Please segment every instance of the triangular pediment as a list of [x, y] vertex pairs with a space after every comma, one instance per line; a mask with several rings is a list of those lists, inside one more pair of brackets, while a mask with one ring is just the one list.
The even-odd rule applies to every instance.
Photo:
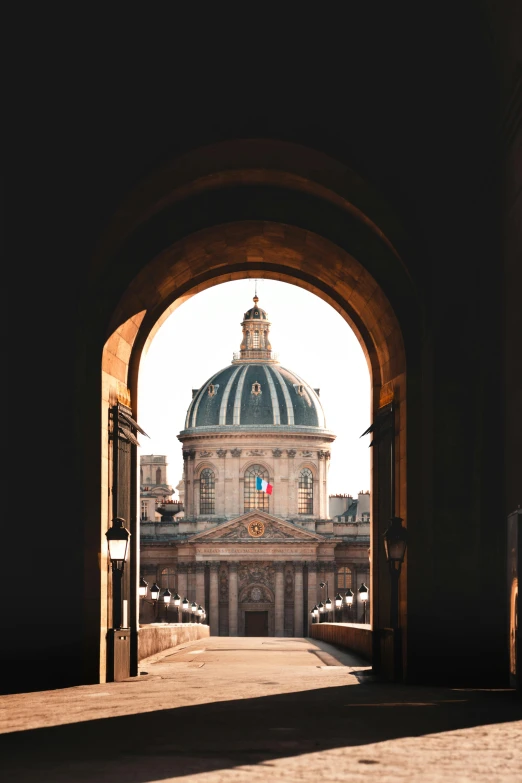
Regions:
[[327, 539], [322, 535], [305, 530], [293, 524], [261, 511], [251, 511], [226, 522], [217, 525], [211, 529], [196, 534], [187, 540], [191, 542], [242, 542], [251, 544], [254, 540], [263, 543], [281, 543], [286, 542], [299, 543], [323, 542]]

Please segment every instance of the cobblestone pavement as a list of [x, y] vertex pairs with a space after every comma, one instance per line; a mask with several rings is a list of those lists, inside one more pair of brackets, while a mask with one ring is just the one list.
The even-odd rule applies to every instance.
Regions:
[[182, 779], [183, 783], [234, 783], [344, 781], [431, 783], [522, 783], [522, 700], [511, 690], [485, 690], [405, 686], [375, 682], [365, 661], [317, 640], [280, 638], [209, 638], [170, 649], [141, 663], [139, 676], [123, 682], [0, 696], [0, 777], [14, 783], [165, 783]]

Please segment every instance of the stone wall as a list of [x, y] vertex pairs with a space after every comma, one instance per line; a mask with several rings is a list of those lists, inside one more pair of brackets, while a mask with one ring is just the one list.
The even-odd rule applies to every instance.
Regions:
[[148, 657], [180, 644], [200, 640], [198, 639], [206, 638], [210, 635], [209, 626], [205, 624], [190, 624], [173, 624], [141, 626], [139, 630], [138, 643], [138, 660], [141, 661]]

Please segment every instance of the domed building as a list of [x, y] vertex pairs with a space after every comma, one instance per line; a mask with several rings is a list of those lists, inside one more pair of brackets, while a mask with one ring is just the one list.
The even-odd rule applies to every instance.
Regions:
[[[270, 322], [256, 294], [253, 306], [243, 315], [241, 348], [229, 365], [213, 374], [199, 389], [194, 389], [184, 426], [178, 437], [182, 444], [184, 461], [184, 517], [141, 522], [142, 573], [206, 608], [212, 635], [301, 636], [307, 632], [311, 607], [329, 598], [334, 599], [336, 592], [368, 579], [369, 520], [347, 521], [347, 516], [336, 521], [329, 518], [328, 470], [334, 433], [328, 430], [319, 390], [280, 364], [270, 344]], [[350, 616], [344, 613], [344, 620], [357, 621], [356, 608]]]

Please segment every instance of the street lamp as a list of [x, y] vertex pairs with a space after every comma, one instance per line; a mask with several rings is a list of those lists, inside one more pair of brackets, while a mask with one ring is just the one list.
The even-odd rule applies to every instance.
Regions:
[[[187, 598], [185, 597], [182, 602], [182, 611], [186, 613], [189, 611], [189, 602]], [[182, 616], [182, 622], [185, 622], [183, 613]]]
[[331, 600], [329, 604], [329, 584], [328, 580], [325, 581], [321, 581], [319, 584], [320, 588], [323, 589], [326, 587], [326, 599], [324, 608], [328, 612], [331, 607]]
[[[336, 609], [338, 609], [342, 607], [343, 601], [342, 596], [338, 593], [335, 597], [335, 605]], [[336, 620], [336, 614], [334, 614], [334, 623]], [[341, 621], [342, 619], [342, 614], [341, 616]]]
[[197, 605], [194, 601], [191, 605], [191, 611], [193, 615], [195, 615], [197, 611]]
[[138, 591], [139, 598], [146, 598], [148, 586], [148, 582], [142, 577], [140, 579]]
[[169, 607], [172, 595], [171, 592], [168, 587], [164, 590], [163, 599], [165, 607], [165, 619], [167, 623], [168, 621], [168, 607]]
[[[112, 527], [105, 533], [107, 541], [109, 558], [111, 563], [113, 578], [113, 628], [118, 629], [122, 627], [122, 584], [124, 568], [129, 552], [129, 542], [131, 534], [129, 530], [125, 527], [125, 521], [122, 517], [117, 517], [112, 520]], [[125, 617], [125, 628], [126, 626], [127, 618]]]
[[173, 603], [176, 608], [177, 608], [178, 618], [178, 623], [180, 623], [180, 617], [181, 609], [180, 607], [181, 599], [178, 593], [176, 593], [173, 598]]
[[366, 608], [368, 597], [368, 587], [363, 582], [358, 591], [360, 599], [363, 604], [363, 623], [366, 624]]
[[349, 619], [351, 616], [351, 612], [353, 604], [354, 596], [354, 594], [350, 587], [346, 592], [345, 595], [345, 602], [348, 607], [349, 611]]
[[203, 619], [203, 615], [204, 611], [202, 606], [200, 605], [199, 605], [197, 610], [199, 617], [199, 618], [198, 622], [201, 623]]
[[321, 618], [324, 612], [325, 608], [323, 603], [321, 601], [318, 606], [319, 616], [319, 622], [322, 622]]
[[332, 601], [330, 598], [326, 598], [328, 599], [325, 602], [325, 609], [327, 613], [327, 621], [329, 621], [329, 612], [331, 611], [332, 607]]
[[384, 534], [384, 545], [386, 557], [389, 566], [391, 582], [390, 623], [392, 628], [398, 628], [399, 603], [398, 599], [399, 579], [402, 565], [405, 556], [407, 544], [407, 530], [402, 524], [403, 518], [392, 516], [389, 526]]

